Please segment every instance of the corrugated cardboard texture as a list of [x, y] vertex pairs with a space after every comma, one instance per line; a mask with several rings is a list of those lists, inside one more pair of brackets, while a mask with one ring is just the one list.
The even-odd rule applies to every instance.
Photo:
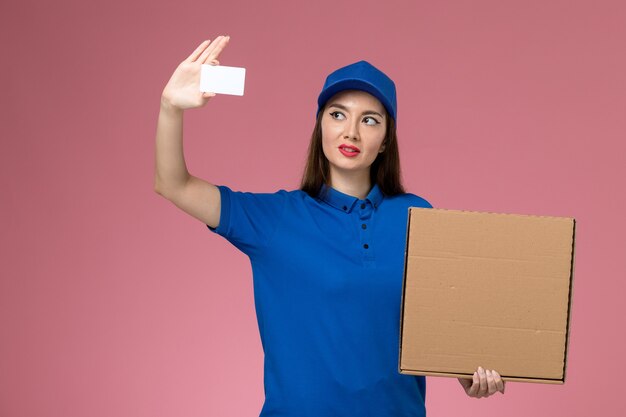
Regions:
[[479, 365], [497, 371], [507, 380], [560, 383], [564, 382], [573, 258], [574, 219], [568, 218], [486, 213], [450, 210], [411, 208], [409, 217], [400, 344], [400, 373], [454, 376], [470, 376]]

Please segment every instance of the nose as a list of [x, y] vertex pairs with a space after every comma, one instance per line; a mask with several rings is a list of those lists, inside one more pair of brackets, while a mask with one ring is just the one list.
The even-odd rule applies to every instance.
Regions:
[[345, 127], [344, 138], [349, 139], [355, 140], [356, 141], [360, 140], [359, 131], [359, 126], [358, 121], [359, 120], [355, 119], [353, 121], [349, 121], [349, 122], [345, 124]]

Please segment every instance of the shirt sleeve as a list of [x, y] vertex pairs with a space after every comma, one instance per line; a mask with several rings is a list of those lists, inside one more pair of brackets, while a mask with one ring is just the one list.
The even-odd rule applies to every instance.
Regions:
[[218, 185], [221, 199], [219, 225], [215, 228], [205, 225], [212, 231], [222, 236], [245, 254], [250, 255], [267, 246], [279, 224], [281, 216], [287, 205], [288, 193], [283, 190], [273, 193], [256, 193], [232, 191], [229, 187]]

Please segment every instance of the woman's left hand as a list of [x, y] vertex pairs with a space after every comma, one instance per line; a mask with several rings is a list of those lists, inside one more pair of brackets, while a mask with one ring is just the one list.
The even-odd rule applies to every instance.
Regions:
[[471, 380], [459, 378], [458, 379], [468, 396], [475, 398], [479, 398], [488, 397], [497, 392], [504, 394], [505, 386], [505, 381], [503, 381], [500, 375], [494, 370], [485, 370], [481, 367], [478, 367], [478, 370], [473, 375], [473, 379]]

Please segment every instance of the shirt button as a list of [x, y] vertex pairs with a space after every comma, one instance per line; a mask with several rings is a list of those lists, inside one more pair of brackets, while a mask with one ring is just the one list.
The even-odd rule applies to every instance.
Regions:
[[365, 209], [366, 206], [363, 202], [361, 205], [361, 209]]
[[367, 227], [367, 225], [365, 224], [363, 224], [361, 225], [362, 229], [366, 229]]
[[347, 206], [344, 205], [343, 208], [344, 212], [345, 211], [347, 210]]
[[369, 246], [368, 244], [364, 244], [363, 246], [366, 250], [367, 248], [368, 250]]

